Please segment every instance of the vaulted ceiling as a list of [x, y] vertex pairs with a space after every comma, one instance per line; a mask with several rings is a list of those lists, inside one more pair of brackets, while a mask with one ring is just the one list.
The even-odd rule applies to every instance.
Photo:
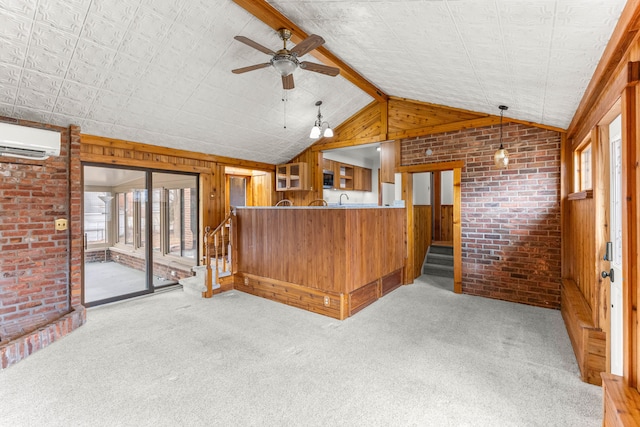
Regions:
[[[231, 0], [0, 0], [0, 115], [60, 125], [78, 124], [84, 133], [249, 160], [277, 163], [289, 160], [314, 142], [308, 135], [318, 112], [314, 102], [322, 100], [322, 115], [334, 128], [375, 99], [342, 76], [332, 77], [302, 69], [294, 71], [295, 89], [284, 91], [280, 77], [271, 66], [239, 75], [230, 70], [269, 61], [269, 56], [233, 39], [239, 34], [275, 51], [283, 44], [274, 30]], [[368, 0], [277, 0], [268, 2], [307, 34], [318, 34], [327, 41], [323, 46], [388, 95], [499, 115], [498, 104], [510, 106], [506, 116], [565, 129], [569, 124], [623, 8], [625, 0]], [[300, 60], [320, 62], [311, 52]]]

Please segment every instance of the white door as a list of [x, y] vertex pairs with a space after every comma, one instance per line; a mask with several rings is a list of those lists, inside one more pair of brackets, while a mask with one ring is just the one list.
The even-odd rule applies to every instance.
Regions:
[[611, 373], [622, 376], [623, 372], [623, 321], [622, 274], [623, 268], [622, 245], [622, 206], [621, 202], [622, 164], [621, 137], [621, 119], [619, 115], [610, 125], [609, 129], [610, 141], [610, 214], [611, 218], [610, 237], [612, 249], [610, 256], [610, 267], [613, 271], [612, 280], [610, 280], [611, 312], [610, 329], [611, 355]]

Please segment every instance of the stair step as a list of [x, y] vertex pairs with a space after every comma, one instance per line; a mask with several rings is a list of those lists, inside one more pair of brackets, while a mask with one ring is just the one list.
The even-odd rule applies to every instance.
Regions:
[[435, 264], [453, 266], [454, 261], [452, 255], [447, 255], [435, 253], [428, 253], [427, 255], [427, 259], [426, 263], [431, 264]]
[[442, 265], [436, 264], [432, 264], [426, 263], [423, 267], [422, 272], [423, 274], [439, 276], [446, 277], [454, 277], [453, 270], [453, 266]]
[[438, 254], [449, 255], [453, 256], [453, 247], [451, 246], [435, 245], [431, 245], [428, 250], [429, 253]]

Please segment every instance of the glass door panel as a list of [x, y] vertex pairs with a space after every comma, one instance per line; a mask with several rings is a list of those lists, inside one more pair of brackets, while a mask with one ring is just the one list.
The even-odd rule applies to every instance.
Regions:
[[178, 283], [181, 278], [189, 277], [193, 274], [191, 268], [198, 264], [198, 199], [197, 176], [193, 175], [153, 172], [152, 177], [153, 186], [152, 193], [151, 226], [153, 245], [153, 258], [152, 267], [153, 283], [154, 287], [168, 286]]
[[144, 233], [144, 223], [146, 204], [146, 175], [144, 171], [95, 166], [84, 166], [84, 209], [83, 216], [85, 239], [84, 264], [84, 287], [83, 298], [86, 305], [91, 306], [149, 292], [146, 274], [146, 255]]

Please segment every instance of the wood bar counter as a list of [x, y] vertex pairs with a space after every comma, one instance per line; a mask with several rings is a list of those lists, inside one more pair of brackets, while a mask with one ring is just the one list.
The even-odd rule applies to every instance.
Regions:
[[234, 285], [236, 289], [339, 319], [347, 318], [402, 284], [402, 272], [405, 260], [405, 209], [392, 207], [249, 207], [237, 209], [237, 242], [238, 264]]

